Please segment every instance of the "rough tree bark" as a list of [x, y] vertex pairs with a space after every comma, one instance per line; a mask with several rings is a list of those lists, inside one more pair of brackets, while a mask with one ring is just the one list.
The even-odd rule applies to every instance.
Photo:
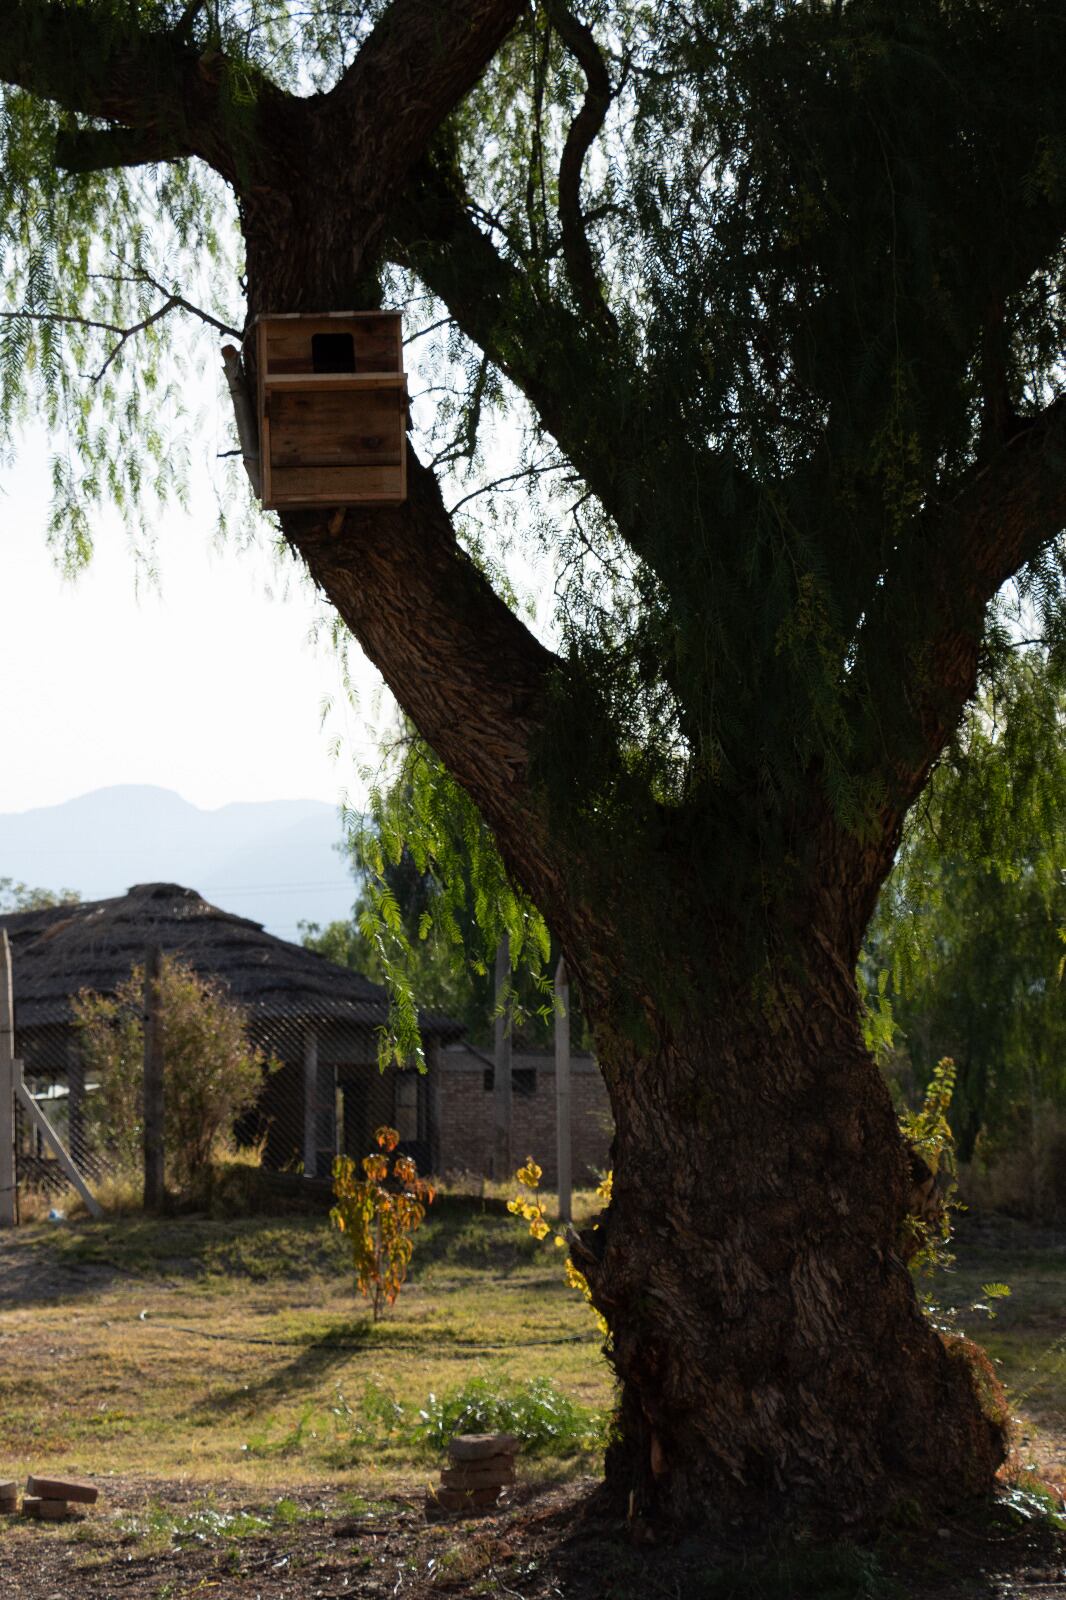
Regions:
[[613, 1037], [603, 1055], [616, 1123], [612, 1204], [580, 1263], [612, 1331], [611, 1359], [622, 1381], [622, 1428], [607, 1457], [607, 1483], [633, 1514], [658, 1522], [748, 1519], [798, 1511], [844, 1524], [878, 1515], [900, 1497], [948, 1506], [984, 1492], [1004, 1454], [1003, 1414], [989, 1370], [969, 1345], [942, 1341], [921, 1313], [903, 1257], [904, 1221], [910, 1202], [910, 1171], [886, 1087], [861, 1042], [854, 988], [836, 955], [817, 951], [805, 975], [762, 996], [762, 1016], [749, 995], [730, 1006], [717, 989], [689, 1022], [661, 1023], [655, 1045], [639, 1052], [623, 1037]]

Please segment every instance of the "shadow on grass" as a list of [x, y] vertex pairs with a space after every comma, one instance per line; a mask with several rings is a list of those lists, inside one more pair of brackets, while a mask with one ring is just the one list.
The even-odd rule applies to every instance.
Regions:
[[[222, 1218], [193, 1214], [156, 1217], [140, 1214], [92, 1220], [85, 1218], [28, 1226], [0, 1240], [0, 1262], [7, 1306], [55, 1304], [97, 1292], [122, 1279], [275, 1282], [350, 1275], [345, 1240], [330, 1227], [327, 1215], [259, 1215]], [[411, 1276], [414, 1280], [440, 1266], [475, 1268], [505, 1275], [537, 1261], [539, 1245], [496, 1205], [474, 1196], [439, 1196], [416, 1240]]]
[[292, 1357], [254, 1381], [212, 1391], [190, 1409], [190, 1418], [208, 1418], [222, 1414], [253, 1414], [274, 1404], [316, 1392], [335, 1370], [348, 1361], [352, 1354], [377, 1345], [374, 1326], [368, 1319], [341, 1325], [305, 1342]]

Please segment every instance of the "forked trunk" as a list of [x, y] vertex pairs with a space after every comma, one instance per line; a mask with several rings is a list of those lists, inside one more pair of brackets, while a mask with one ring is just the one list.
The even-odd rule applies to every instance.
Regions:
[[606, 1066], [616, 1122], [613, 1199], [600, 1227], [584, 1236], [592, 1254], [578, 1257], [611, 1328], [611, 1359], [621, 1381], [620, 1429], [607, 1457], [607, 1485], [624, 1511], [654, 1522], [724, 1522], [773, 1515], [811, 1517], [835, 1527], [880, 1514], [901, 1496], [942, 1507], [987, 1491], [1006, 1450], [1002, 1406], [990, 1368], [973, 1346], [943, 1341], [922, 1314], [900, 1252], [910, 1184], [909, 1165], [886, 1087], [862, 1044], [854, 992], [835, 970], [824, 985], [764, 998], [760, 1025], [756, 1005], [734, 1016], [709, 999], [702, 1027], [663, 1035], [655, 1050], [641, 1055], [619, 1038], [608, 1046]]
[[[574, 1252], [611, 1327], [611, 1357], [622, 1384], [618, 1440], [608, 1450], [607, 1482], [623, 1510], [659, 1523], [709, 1523], [777, 1511], [837, 1526], [878, 1514], [897, 1496], [947, 1503], [988, 1490], [1005, 1447], [993, 1380], [966, 1346], [946, 1346], [921, 1314], [900, 1251], [911, 1176], [887, 1091], [863, 1047], [851, 970], [868, 903], [853, 884], [878, 882], [892, 859], [890, 841], [877, 855], [875, 869], [841, 866], [839, 841], [828, 855], [856, 905], [819, 903], [823, 935], [803, 973], [760, 987], [749, 978], [703, 984], [698, 970], [678, 986], [684, 1017], [656, 1010], [654, 955], [624, 956], [643, 941], [618, 934], [639, 923], [667, 951], [670, 923], [695, 913], [687, 859], [652, 847], [630, 860], [611, 846], [593, 871], [580, 848], [553, 835], [540, 792], [529, 781], [530, 747], [546, 716], [552, 659], [515, 621], [457, 545], [435, 481], [411, 454], [406, 504], [388, 511], [287, 514], [284, 532], [423, 733], [481, 808], [517, 881], [523, 882], [560, 935], [594, 1029], [615, 1115], [614, 1198], [602, 1222]], [[250, 304], [255, 311], [361, 305], [332, 237], [312, 248], [290, 227], [287, 252], [246, 217]], [[705, 950], [730, 950], [732, 938], [718, 927], [700, 942]], [[659, 872], [669, 880], [658, 907], [646, 886]], [[645, 996], [633, 1027], [633, 995]], [[840, 950], [825, 942], [844, 927]]]

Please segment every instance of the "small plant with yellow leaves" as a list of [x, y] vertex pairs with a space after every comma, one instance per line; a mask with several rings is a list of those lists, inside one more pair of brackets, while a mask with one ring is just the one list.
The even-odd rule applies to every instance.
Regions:
[[950, 1246], [953, 1229], [952, 1214], [964, 1209], [957, 1200], [957, 1171], [953, 1133], [948, 1119], [955, 1086], [956, 1068], [953, 1060], [945, 1056], [934, 1068], [921, 1105], [917, 1110], [905, 1112], [899, 1119], [899, 1126], [906, 1142], [931, 1176], [931, 1193], [926, 1201], [925, 1213], [911, 1213], [904, 1219], [904, 1255], [914, 1276], [930, 1276], [951, 1266], [954, 1259]]
[[[953, 1231], [953, 1215], [966, 1210], [957, 1197], [957, 1166], [953, 1133], [948, 1119], [957, 1076], [954, 1060], [946, 1056], [935, 1065], [920, 1108], [903, 1113], [898, 1122], [905, 1140], [930, 1174], [925, 1186], [932, 1191], [925, 1201], [925, 1210], [909, 1213], [903, 1224], [902, 1252], [915, 1279], [930, 1279], [950, 1269], [955, 1259], [950, 1247]], [[918, 1290], [923, 1309], [943, 1336], [960, 1337], [957, 1307], [937, 1304], [929, 1287]], [[1010, 1296], [1012, 1291], [1007, 1283], [991, 1282], [982, 1285], [982, 1299], [969, 1304], [968, 1310], [994, 1320], [996, 1313], [990, 1303]]]
[[[507, 1202], [507, 1208], [510, 1213], [525, 1220], [533, 1237], [542, 1241], [552, 1234], [554, 1247], [565, 1250], [568, 1242], [561, 1233], [554, 1231], [546, 1216], [542, 1199], [537, 1191], [543, 1174], [542, 1169], [530, 1155], [516, 1174], [517, 1181], [529, 1194], [520, 1193]], [[606, 1320], [593, 1304], [590, 1287], [585, 1276], [568, 1255], [563, 1266], [567, 1284], [581, 1293], [589, 1307], [602, 1334], [607, 1338], [609, 1331]], [[610, 1203], [612, 1190], [612, 1174], [608, 1172], [595, 1191], [605, 1206]]]
[[420, 1227], [436, 1194], [430, 1182], [418, 1176], [415, 1162], [407, 1155], [393, 1155], [399, 1143], [399, 1132], [385, 1125], [374, 1131], [379, 1150], [361, 1159], [363, 1177], [359, 1178], [356, 1162], [349, 1156], [338, 1156], [333, 1163], [333, 1190], [335, 1203], [330, 1213], [331, 1223], [348, 1238], [358, 1289], [371, 1303], [375, 1323], [385, 1307], [393, 1305], [405, 1280], [413, 1252], [412, 1234]]

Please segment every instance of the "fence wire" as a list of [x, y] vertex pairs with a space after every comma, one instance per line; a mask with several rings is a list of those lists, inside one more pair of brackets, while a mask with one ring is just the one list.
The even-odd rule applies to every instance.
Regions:
[[[432, 1169], [434, 1155], [430, 1133], [430, 1081], [415, 1069], [379, 1071], [375, 1030], [338, 1019], [310, 1019], [305, 1015], [259, 1019], [248, 1016], [248, 1037], [267, 1057], [256, 1102], [226, 1132], [224, 1142], [245, 1153], [255, 1152], [266, 1171], [327, 1179], [336, 1154], [364, 1157], [374, 1146], [374, 1131], [385, 1123], [398, 1129], [402, 1150], [412, 1156], [422, 1172]], [[101, 1083], [83, 1063], [75, 1028], [53, 1027], [24, 1033], [18, 1041], [26, 1085], [90, 1187], [131, 1173], [100, 1105]], [[22, 1191], [58, 1195], [68, 1181], [45, 1135], [18, 1104], [15, 1125], [17, 1183]]]

